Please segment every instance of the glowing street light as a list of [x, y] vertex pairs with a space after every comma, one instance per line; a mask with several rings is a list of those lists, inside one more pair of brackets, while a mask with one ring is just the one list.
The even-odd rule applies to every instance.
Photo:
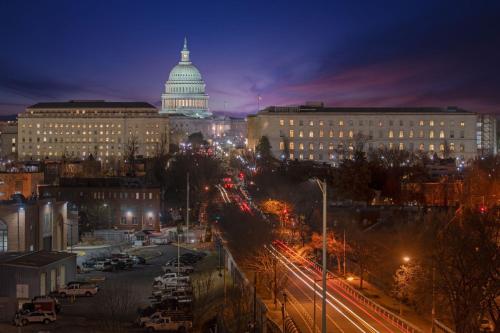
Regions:
[[404, 256], [403, 259], [403, 261], [407, 263], [410, 262], [411, 258], [408, 256]]

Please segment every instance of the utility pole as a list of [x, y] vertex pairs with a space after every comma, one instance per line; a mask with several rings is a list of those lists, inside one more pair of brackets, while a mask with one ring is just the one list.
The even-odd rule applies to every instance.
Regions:
[[277, 304], [277, 259], [273, 257], [273, 261], [274, 279], [274, 304], [276, 310]]
[[188, 243], [189, 243], [189, 172], [187, 172], [187, 196], [186, 207], [187, 205], [186, 212], [186, 233], [185, 242]]
[[327, 185], [326, 180], [322, 181], [316, 178], [316, 181], [322, 192], [323, 196], [323, 211], [322, 240], [322, 301], [322, 320], [321, 333], [327, 333], [326, 320], [326, 303], [327, 273], [327, 250], [326, 252], [327, 244], [326, 240], [327, 234]]
[[257, 282], [257, 272], [254, 272], [254, 281], [253, 300], [253, 323], [252, 327], [253, 327], [252, 331], [255, 333], [256, 331], [256, 311], [257, 307], [256, 300]]
[[344, 278], [346, 275], [346, 235], [345, 230], [344, 228], [343, 237], [343, 270]]

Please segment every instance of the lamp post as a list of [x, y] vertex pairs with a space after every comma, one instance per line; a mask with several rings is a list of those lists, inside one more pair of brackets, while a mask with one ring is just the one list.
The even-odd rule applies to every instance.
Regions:
[[19, 253], [21, 248], [20, 239], [20, 212], [25, 210], [24, 209], [22, 206], [20, 206], [17, 211], [17, 249]]
[[326, 286], [327, 276], [327, 261], [326, 244], [327, 228], [326, 224], [327, 216], [327, 187], [326, 180], [322, 181], [316, 178], [315, 180], [317, 183], [323, 195], [323, 211], [322, 240], [322, 319], [321, 332], [326, 333], [326, 292], [327, 284]]
[[185, 239], [186, 243], [189, 243], [189, 172], [187, 172], [187, 183], [186, 188], [187, 188], [186, 209], [186, 235]]
[[[314, 279], [314, 284], [313, 291], [314, 289], [313, 300], [313, 333], [317, 332], [316, 331], [316, 286], [318, 281], [322, 281], [322, 279]], [[332, 276], [330, 277], [326, 278], [328, 279], [333, 279], [334, 277]]]

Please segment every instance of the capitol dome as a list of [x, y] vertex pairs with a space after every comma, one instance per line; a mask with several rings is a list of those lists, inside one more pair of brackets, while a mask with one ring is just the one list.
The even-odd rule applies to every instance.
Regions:
[[159, 113], [176, 114], [181, 114], [192, 117], [201, 118], [212, 116], [208, 109], [208, 100], [209, 96], [205, 93], [205, 84], [199, 71], [190, 61], [190, 53], [187, 47], [187, 40], [185, 39], [180, 61], [170, 72], [168, 80], [165, 84], [165, 91], [162, 95], [162, 109]]

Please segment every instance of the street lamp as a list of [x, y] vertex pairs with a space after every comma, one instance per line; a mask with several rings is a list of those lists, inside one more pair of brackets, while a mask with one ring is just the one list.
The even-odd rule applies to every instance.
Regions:
[[321, 181], [317, 178], [313, 179], [316, 181], [323, 195], [323, 214], [322, 237], [323, 237], [322, 241], [322, 321], [321, 332], [326, 333], [326, 304], [327, 272], [327, 261], [326, 244], [327, 228], [326, 224], [327, 216], [327, 185], [326, 180]]
[[411, 258], [408, 256], [404, 256], [403, 259], [404, 262], [406, 263], [410, 262]]
[[[314, 289], [313, 300], [313, 332], [316, 332], [316, 286], [318, 281], [322, 281], [322, 279], [314, 279], [314, 286], [313, 291]], [[332, 279], [335, 277], [333, 276], [329, 277], [326, 279]]]
[[17, 249], [19, 253], [20, 251], [20, 212], [23, 211], [24, 213], [24, 209], [22, 206], [18, 208], [17, 213]]

